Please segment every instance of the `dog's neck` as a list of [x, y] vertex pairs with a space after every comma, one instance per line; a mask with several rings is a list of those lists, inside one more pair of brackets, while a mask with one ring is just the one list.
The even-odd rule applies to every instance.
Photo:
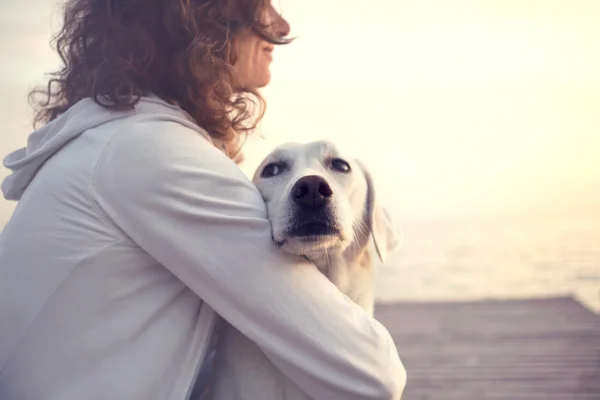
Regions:
[[349, 267], [363, 263], [370, 255], [370, 253], [366, 247], [362, 248], [356, 248], [354, 245], [344, 250], [334, 249], [321, 250], [311, 254], [304, 255], [304, 257], [318, 267], [322, 272], [326, 273], [332, 263], [343, 264]]
[[359, 249], [355, 248], [349, 248], [343, 251], [329, 251], [320, 253], [306, 258], [310, 261], [340, 289], [343, 293], [348, 294], [348, 290], [351, 283], [350, 280], [353, 275], [355, 275], [355, 271], [362, 269], [370, 269], [372, 265], [371, 253], [367, 246]]

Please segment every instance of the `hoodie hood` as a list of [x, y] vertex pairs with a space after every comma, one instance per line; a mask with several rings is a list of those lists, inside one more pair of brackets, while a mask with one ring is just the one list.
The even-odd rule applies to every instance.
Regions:
[[6, 156], [3, 161], [4, 166], [13, 172], [1, 183], [1, 189], [5, 198], [9, 200], [19, 200], [40, 167], [66, 144], [80, 135], [87, 130], [115, 120], [141, 114], [149, 114], [161, 120], [171, 120], [182, 124], [196, 131], [211, 141], [209, 135], [195, 124], [191, 116], [181, 109], [166, 102], [155, 96], [142, 97], [133, 109], [123, 110], [110, 110], [98, 104], [89, 98], [83, 99], [68, 109], [65, 113], [29, 135], [27, 142], [27, 146], [14, 151]]

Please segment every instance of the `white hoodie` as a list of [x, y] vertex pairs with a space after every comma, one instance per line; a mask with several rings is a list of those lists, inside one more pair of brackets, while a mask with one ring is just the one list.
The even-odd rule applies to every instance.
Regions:
[[212, 144], [209, 136], [183, 111], [154, 97], [144, 97], [132, 111], [110, 111], [87, 99], [81, 101], [63, 115], [30, 135], [27, 146], [5, 157], [4, 164], [14, 172], [1, 183], [5, 198], [20, 201], [0, 236], [0, 400], [161, 399], [180, 400], [189, 398], [199, 369], [208, 352], [219, 318], [215, 311], [262, 348], [271, 360], [293, 381], [315, 399], [399, 399], [405, 384], [405, 373], [389, 332], [341, 293], [311, 265], [280, 252], [272, 244], [265, 206], [257, 190], [239, 168]]

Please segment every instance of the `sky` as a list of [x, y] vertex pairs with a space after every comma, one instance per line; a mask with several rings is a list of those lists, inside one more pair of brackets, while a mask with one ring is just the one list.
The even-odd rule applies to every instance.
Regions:
[[[366, 163], [374, 174], [380, 197], [396, 215], [413, 219], [462, 218], [524, 213], [586, 213], [600, 210], [600, 2], [596, 0], [443, 0], [278, 0], [297, 40], [290, 45], [276, 49], [271, 83], [263, 92], [269, 105], [258, 135], [248, 143], [246, 172], [251, 173], [263, 156], [277, 144], [289, 141], [332, 140]], [[50, 35], [58, 29], [59, 3], [46, 0], [0, 0], [0, 52], [3, 62], [0, 77], [0, 156], [24, 144], [31, 129], [31, 113], [27, 105], [27, 92], [60, 64], [49, 46]], [[0, 228], [10, 215], [15, 203], [0, 200]], [[8, 172], [0, 169], [0, 178]]]

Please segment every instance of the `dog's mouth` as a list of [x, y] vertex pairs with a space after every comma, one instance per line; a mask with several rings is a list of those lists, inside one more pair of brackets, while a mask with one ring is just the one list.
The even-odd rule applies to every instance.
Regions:
[[273, 237], [274, 241], [280, 248], [287, 244], [288, 250], [294, 253], [302, 252], [335, 246], [343, 239], [342, 228], [339, 224], [334, 214], [329, 209], [313, 210], [301, 210], [295, 210], [291, 220], [283, 230]]
[[316, 211], [297, 210], [294, 223], [290, 227], [288, 234], [288, 236], [298, 238], [304, 240], [317, 240], [322, 237], [330, 236], [339, 234], [339, 229], [335, 223], [335, 219], [328, 210], [325, 209]]
[[335, 235], [339, 234], [338, 229], [330, 224], [323, 222], [310, 222], [299, 225], [292, 230], [290, 236], [301, 238], [317, 238], [323, 236]]

